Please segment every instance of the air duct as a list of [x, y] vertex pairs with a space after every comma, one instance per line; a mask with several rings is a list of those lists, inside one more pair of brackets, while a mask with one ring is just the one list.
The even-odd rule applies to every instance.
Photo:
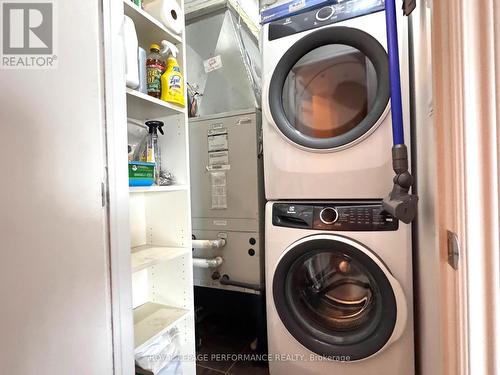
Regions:
[[189, 62], [187, 69], [188, 83], [202, 94], [198, 104], [198, 115], [202, 116], [252, 108], [259, 108], [261, 99], [261, 62], [258, 44], [258, 27], [246, 14], [236, 0], [189, 1], [186, 6], [186, 20], [187, 58]]

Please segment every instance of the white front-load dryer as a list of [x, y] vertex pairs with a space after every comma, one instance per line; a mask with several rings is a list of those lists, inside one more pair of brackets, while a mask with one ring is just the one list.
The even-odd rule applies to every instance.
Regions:
[[380, 200], [364, 201], [269, 202], [266, 207], [266, 278], [269, 362], [271, 375], [414, 375], [412, 264], [410, 229], [383, 211]]
[[[264, 25], [262, 31], [263, 75], [264, 79], [262, 100], [263, 116], [265, 191], [267, 200], [296, 199], [348, 199], [383, 198], [391, 190], [393, 174], [391, 152], [392, 143], [388, 57], [386, 50], [386, 33], [384, 0], [347, 0], [339, 3], [308, 11]], [[405, 124], [409, 121], [407, 96], [408, 91], [406, 19], [398, 19], [402, 73], [403, 109]]]

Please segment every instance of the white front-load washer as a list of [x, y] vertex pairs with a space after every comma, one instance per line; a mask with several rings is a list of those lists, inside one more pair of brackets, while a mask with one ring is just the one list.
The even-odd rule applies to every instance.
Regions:
[[355, 375], [414, 375], [412, 263], [410, 228], [383, 211], [380, 199], [355, 201], [334, 201], [268, 202], [266, 208], [266, 278], [269, 362], [271, 375], [320, 375], [324, 374]]
[[[391, 154], [392, 140], [390, 106], [390, 91], [384, 4], [384, 0], [347, 0], [268, 23], [262, 29], [263, 75], [264, 79], [262, 100], [263, 116], [265, 188], [267, 200], [296, 199], [348, 199], [383, 198], [392, 188], [393, 173]], [[399, 31], [404, 123], [408, 125], [407, 27], [405, 18], [399, 17]]]

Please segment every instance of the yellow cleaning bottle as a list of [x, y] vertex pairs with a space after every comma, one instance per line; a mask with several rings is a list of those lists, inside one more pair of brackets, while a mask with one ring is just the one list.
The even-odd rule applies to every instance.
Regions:
[[173, 44], [165, 40], [161, 42], [163, 47], [162, 54], [168, 53], [167, 64], [166, 69], [161, 78], [161, 100], [175, 104], [183, 107], [185, 106], [184, 83], [184, 79], [180, 68], [176, 58], [178, 51], [177, 47]]

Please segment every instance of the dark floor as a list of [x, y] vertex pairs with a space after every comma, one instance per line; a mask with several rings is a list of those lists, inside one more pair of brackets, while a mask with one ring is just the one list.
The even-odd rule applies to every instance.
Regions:
[[246, 318], [239, 318], [210, 314], [199, 321], [197, 325], [197, 339], [199, 344], [197, 351], [197, 375], [218, 375], [222, 374], [239, 375], [269, 375], [268, 366], [264, 354], [251, 349], [251, 344], [255, 339], [255, 325]]

